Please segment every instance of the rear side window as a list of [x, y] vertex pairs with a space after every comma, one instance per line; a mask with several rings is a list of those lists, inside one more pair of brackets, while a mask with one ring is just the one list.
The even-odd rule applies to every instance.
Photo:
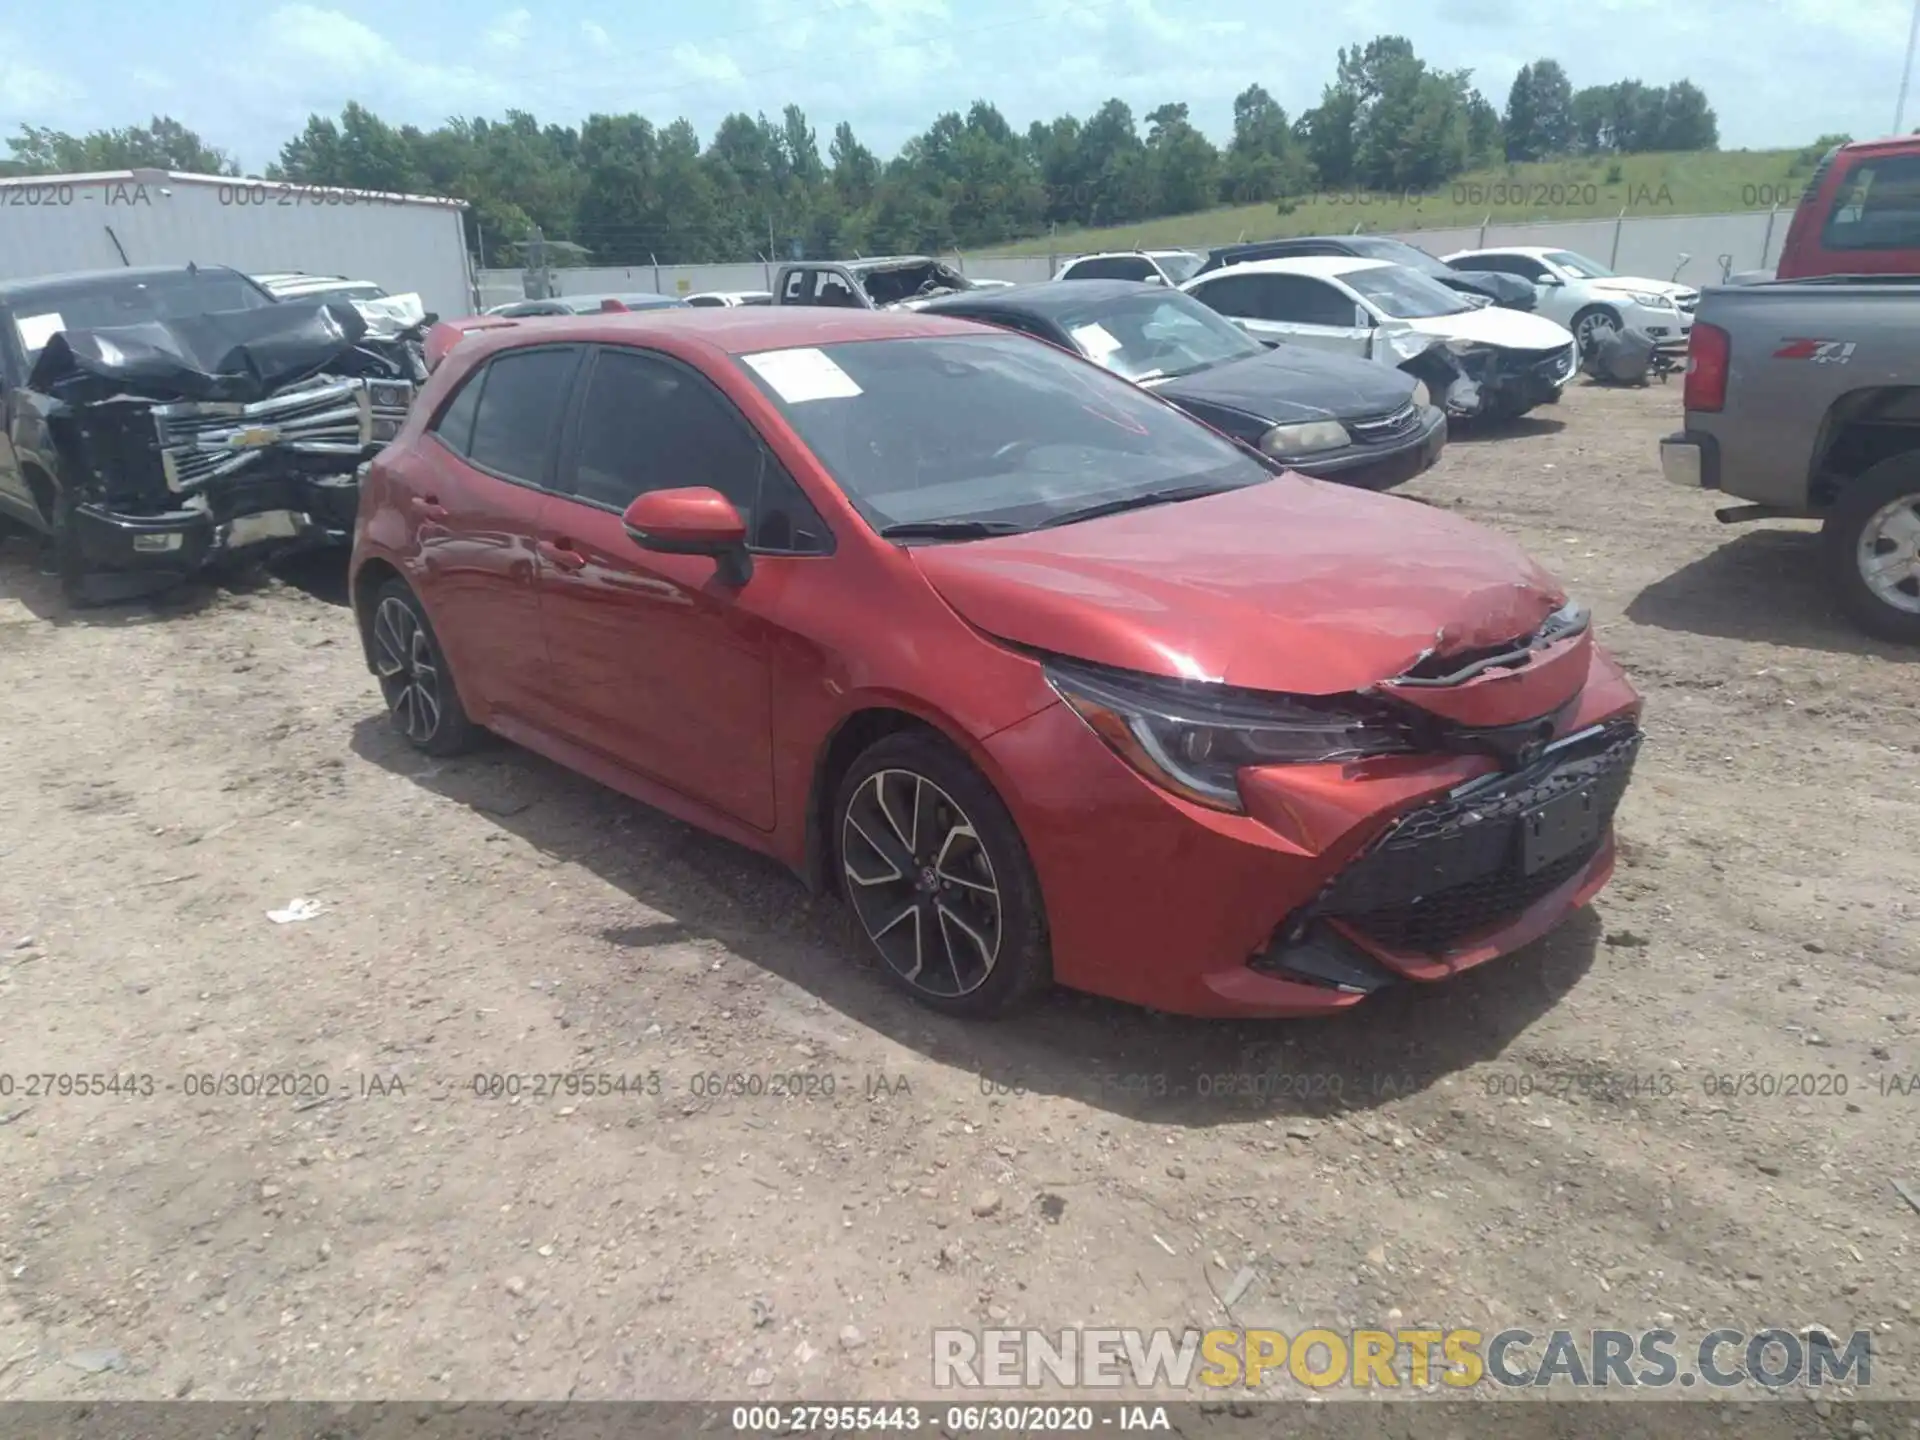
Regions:
[[1258, 276], [1229, 276], [1194, 287], [1189, 293], [1220, 313], [1237, 318], [1266, 318], [1260, 308], [1260, 292]]
[[1898, 155], [1862, 161], [1842, 179], [1822, 237], [1823, 247], [1834, 251], [1920, 248], [1920, 155]]
[[464, 456], [470, 451], [474, 418], [485, 379], [485, 367], [468, 377], [432, 427], [432, 431], [453, 451]]
[[476, 465], [501, 476], [531, 484], [544, 485], [557, 422], [567, 399], [569, 380], [578, 360], [578, 350], [570, 347], [508, 352], [490, 362], [476, 409], [467, 457]]

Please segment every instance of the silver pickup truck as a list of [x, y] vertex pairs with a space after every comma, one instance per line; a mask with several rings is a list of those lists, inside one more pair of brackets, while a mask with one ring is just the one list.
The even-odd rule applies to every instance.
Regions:
[[1778, 518], [1821, 519], [1826, 572], [1845, 608], [1864, 631], [1898, 642], [1920, 644], [1920, 277], [1834, 277], [1707, 288], [1695, 316], [1685, 388], [1685, 430], [1660, 443], [1665, 478], [1688, 488], [1714, 491], [1749, 502], [1715, 511], [1725, 523]]

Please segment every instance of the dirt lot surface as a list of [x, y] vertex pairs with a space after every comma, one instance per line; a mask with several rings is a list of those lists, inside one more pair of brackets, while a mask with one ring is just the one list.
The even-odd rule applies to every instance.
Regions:
[[[1413, 492], [1517, 536], [1586, 599], [1648, 699], [1646, 753], [1621, 815], [1622, 866], [1597, 905], [1530, 950], [1444, 986], [1395, 993], [1332, 1023], [1192, 1023], [1062, 994], [1012, 1023], [975, 1027], [917, 1010], [852, 961], [839, 911], [778, 869], [508, 747], [436, 765], [391, 734], [325, 565], [239, 592], [71, 615], [18, 541], [0, 555], [0, 1069], [17, 1080], [0, 1105], [0, 1397], [901, 1397], [929, 1395], [932, 1326], [1524, 1326], [1873, 1329], [1876, 1392], [1920, 1397], [1920, 1219], [1890, 1182], [1919, 1193], [1920, 1040], [1920, 659], [1858, 638], [1825, 602], [1804, 531], [1730, 529], [1658, 477], [1655, 442], [1677, 419], [1678, 385], [1636, 393], [1583, 389], [1500, 436], [1459, 439]], [[635, 1076], [642, 1094], [483, 1097], [475, 1075]], [[24, 1096], [35, 1072], [154, 1076], [152, 1094]], [[202, 1075], [290, 1076], [297, 1094], [188, 1094]], [[1847, 1404], [1790, 1414], [1845, 1433]], [[319, 902], [312, 919], [271, 921], [295, 896]]]

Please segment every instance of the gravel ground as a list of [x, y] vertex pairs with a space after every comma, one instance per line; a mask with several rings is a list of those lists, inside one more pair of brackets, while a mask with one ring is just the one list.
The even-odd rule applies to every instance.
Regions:
[[[245, 589], [188, 591], [165, 604], [69, 615], [21, 542], [0, 549], [0, 1071], [152, 1076], [152, 1094], [0, 1096], [0, 1397], [887, 1398], [929, 1394], [932, 1326], [1444, 1325], [1874, 1330], [1876, 1393], [1920, 1397], [1920, 1218], [1891, 1184], [1920, 1180], [1920, 659], [1856, 637], [1817, 588], [1805, 529], [1729, 529], [1658, 477], [1654, 442], [1676, 422], [1678, 386], [1588, 390], [1495, 436], [1459, 438], [1413, 492], [1517, 536], [1585, 598], [1648, 699], [1648, 744], [1621, 815], [1622, 865], [1598, 903], [1532, 949], [1444, 986], [1392, 995], [1332, 1023], [1193, 1023], [1063, 994], [1009, 1024], [971, 1027], [917, 1010], [852, 961], [839, 913], [775, 867], [510, 748], [429, 764], [390, 734], [326, 562]], [[634, 1076], [629, 1094], [484, 1097], [473, 1077], [556, 1072]], [[285, 1076], [289, 1094], [189, 1094], [216, 1074]], [[724, 1092], [767, 1075], [802, 1075], [798, 1096]], [[1846, 1434], [1847, 1403], [1790, 1412]], [[319, 903], [312, 919], [270, 921], [297, 896]]]

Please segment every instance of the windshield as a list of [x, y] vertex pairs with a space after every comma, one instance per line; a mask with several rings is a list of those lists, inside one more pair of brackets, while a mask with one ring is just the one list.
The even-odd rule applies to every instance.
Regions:
[[1451, 273], [1451, 267], [1414, 246], [1405, 242], [1389, 238], [1347, 237], [1345, 242], [1355, 255], [1367, 258], [1389, 261], [1431, 276], [1443, 276]]
[[1563, 251], [1546, 252], [1544, 257], [1546, 261], [1580, 279], [1615, 278], [1615, 272], [1593, 260], [1573, 252]]
[[1153, 256], [1161, 268], [1174, 284], [1182, 284], [1196, 276], [1205, 263], [1204, 257], [1187, 252], [1159, 253]]
[[26, 295], [15, 302], [15, 327], [30, 367], [51, 336], [64, 330], [100, 329], [221, 312], [266, 307], [276, 303], [268, 294], [242, 276], [230, 271], [213, 270], [136, 278], [109, 277], [94, 283], [51, 291], [42, 296]]
[[1058, 316], [1060, 325], [1087, 356], [1110, 371], [1136, 382], [1191, 374], [1232, 361], [1266, 353], [1263, 346], [1213, 310], [1183, 294], [1155, 290], [1107, 302]]
[[1476, 308], [1459, 293], [1400, 264], [1345, 272], [1339, 278], [1389, 318], [1402, 319], [1433, 318], [1460, 313]]
[[1083, 508], [1175, 487], [1236, 488], [1270, 479], [1273, 472], [1240, 448], [1128, 383], [1053, 348], [1020, 336], [987, 334], [864, 341], [745, 355], [738, 361], [825, 467], [860, 514], [877, 530], [896, 525], [972, 521], [1024, 530]]

